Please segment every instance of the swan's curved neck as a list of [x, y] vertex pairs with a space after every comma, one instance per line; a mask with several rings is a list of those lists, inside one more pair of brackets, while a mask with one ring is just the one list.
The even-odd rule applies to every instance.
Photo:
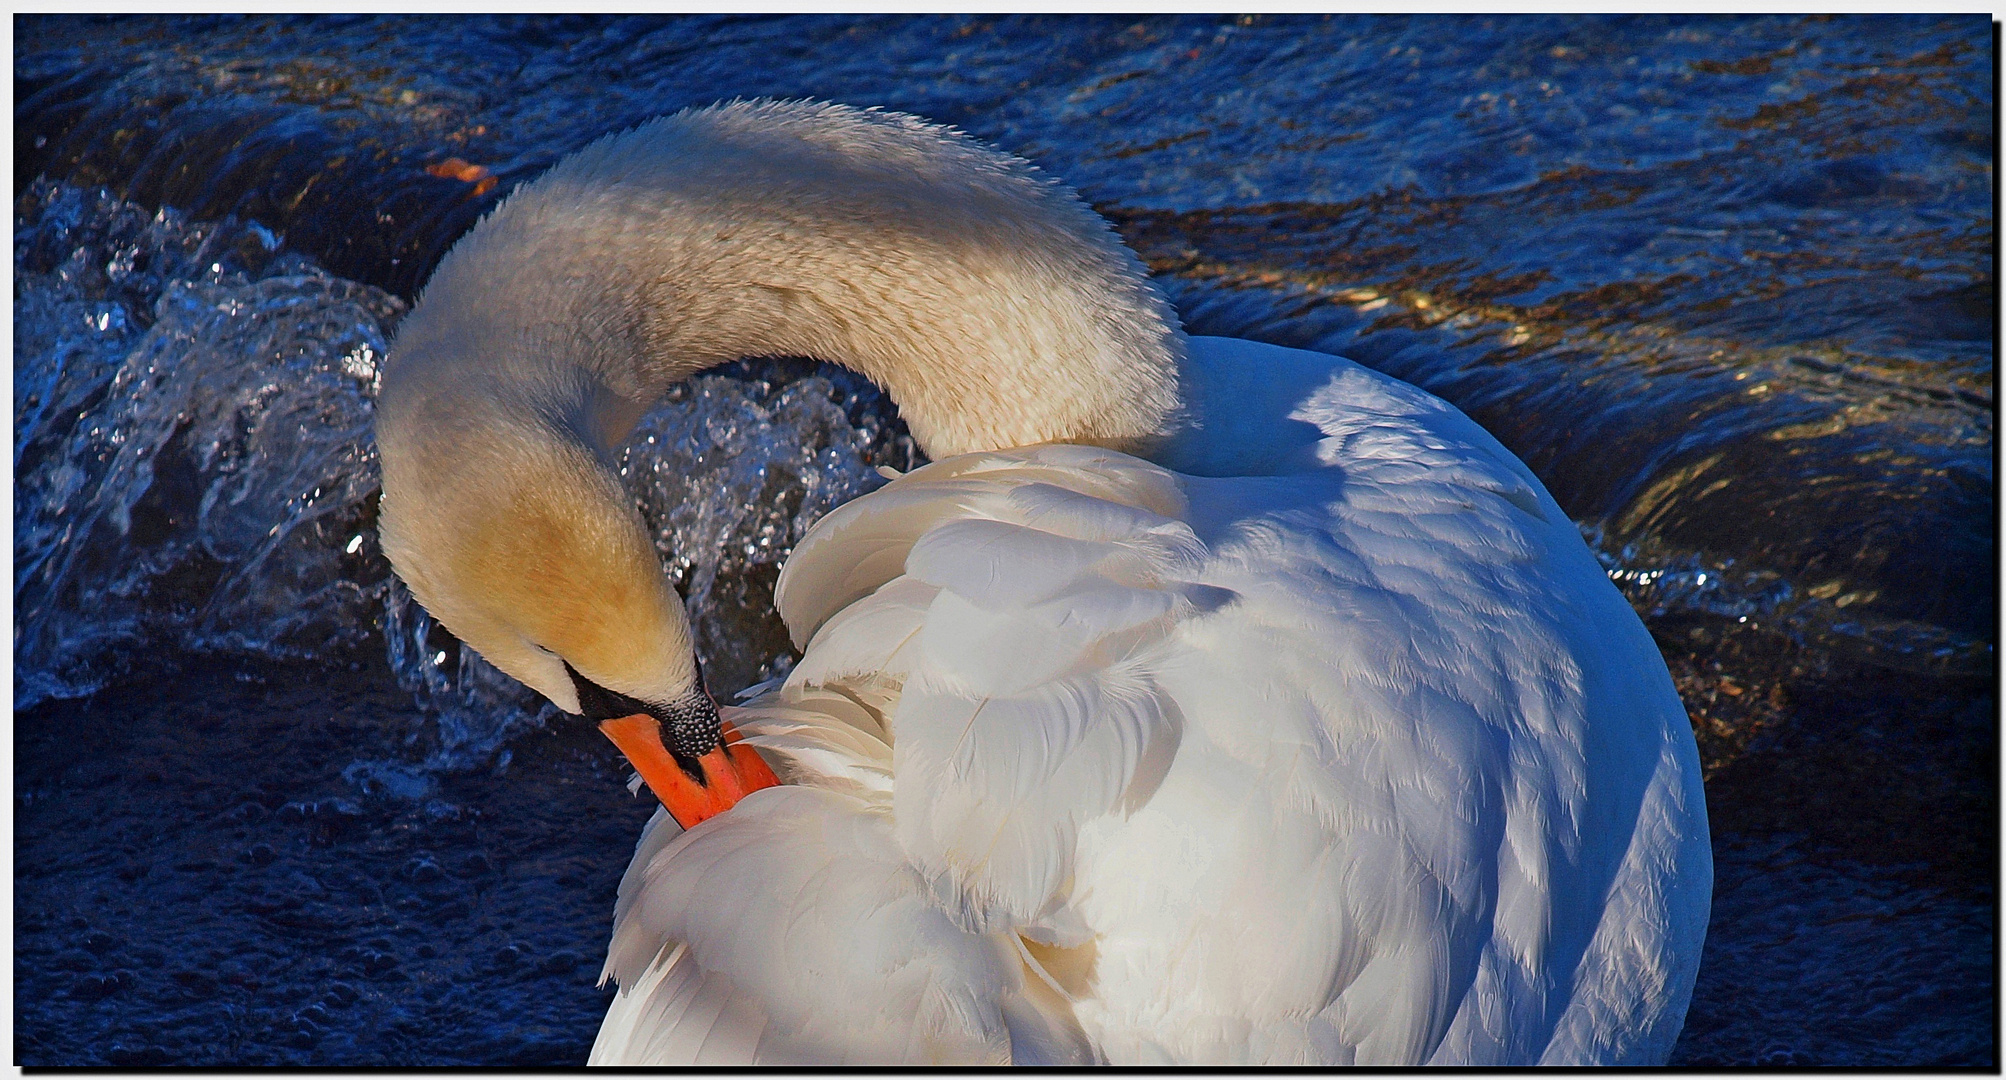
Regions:
[[392, 564], [426, 608], [489, 660], [570, 711], [581, 707], [576, 676], [621, 695], [665, 705], [699, 691], [686, 612], [660, 572], [651, 539], [609, 465], [615, 448], [668, 386], [702, 369], [750, 356], [809, 356], [846, 365], [884, 386], [930, 457], [1062, 440], [1146, 452], [1179, 429], [1182, 332], [1136, 261], [1087, 207], [1025, 163], [909, 117], [798, 103], [748, 103], [678, 114], [586, 147], [510, 198], [444, 258], [392, 343], [375, 416], [383, 483], [379, 531]]
[[1058, 440], [1144, 449], [1178, 427], [1182, 335], [1136, 259], [1078, 199], [1022, 162], [911, 119], [826, 106], [750, 105], [681, 114], [593, 144], [518, 193], [448, 254], [399, 334], [397, 365], [428, 364], [436, 377], [483, 382], [606, 450], [671, 383], [706, 368], [750, 356], [806, 356], [849, 366], [888, 390], [921, 446], [932, 456]]

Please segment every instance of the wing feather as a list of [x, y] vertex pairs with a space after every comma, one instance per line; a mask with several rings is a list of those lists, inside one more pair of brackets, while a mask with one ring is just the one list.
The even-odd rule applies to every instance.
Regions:
[[[900, 854], [883, 813], [838, 792], [798, 786], [757, 791], [733, 809], [662, 845], [640, 870], [644, 885], [617, 917], [612, 972], [622, 987], [595, 1049], [595, 1061], [635, 1064], [870, 1062], [884, 1064], [993, 1064], [1008, 1061], [1010, 1036], [1001, 1006], [1022, 992], [1016, 960], [999, 941], [960, 930], [931, 903], [926, 884]], [[639, 966], [631, 961], [645, 946], [657, 947]]]
[[[1434, 397], [1330, 356], [1196, 338], [1192, 356], [1244, 362], [1237, 387], [1282, 409], [1294, 426], [1224, 425], [1251, 441], [1210, 458], [1190, 453], [1191, 477], [1097, 447], [1043, 446], [961, 456], [924, 467], [828, 515], [794, 551], [775, 596], [804, 657], [785, 681], [726, 714], [790, 781], [687, 833], [653, 823], [623, 884], [607, 971], [623, 988], [600, 1039], [668, 1059], [840, 1062], [1392, 1063], [1661, 1060], [1676, 1034], [1706, 918], [1704, 884], [1671, 896], [1677, 875], [1709, 875], [1703, 805], [1686, 721], [1652, 643], [1536, 478], [1479, 427]], [[1064, 987], [1033, 976], [1020, 938], [1070, 952]], [[1201, 475], [1224, 462], [1271, 472], [1223, 479]]]
[[797, 646], [802, 648], [827, 618], [903, 572], [907, 553], [918, 538], [940, 521], [963, 516], [1010, 520], [1041, 508], [1030, 495], [1031, 504], [1014, 512], [1008, 504], [1013, 488], [1039, 482], [1168, 518], [1181, 517], [1185, 503], [1174, 474], [1142, 460], [1093, 447], [1046, 445], [1001, 452], [969, 454], [923, 467], [876, 491], [843, 505], [824, 517], [793, 551], [776, 586], [775, 603]]

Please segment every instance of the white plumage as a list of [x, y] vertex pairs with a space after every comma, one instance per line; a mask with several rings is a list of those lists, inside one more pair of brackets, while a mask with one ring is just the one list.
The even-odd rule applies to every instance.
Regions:
[[[1695, 742], [1654, 643], [1535, 476], [1479, 427], [1437, 398], [1334, 356], [1184, 334], [1136, 259], [1074, 195], [1023, 162], [911, 117], [818, 104], [761, 102], [688, 111], [594, 143], [515, 194], [444, 259], [393, 343], [378, 404], [384, 549], [420, 601], [471, 647], [569, 711], [585, 711], [704, 813], [715, 792], [752, 793], [687, 832], [657, 814], [623, 882], [605, 973], [621, 987], [592, 1055], [602, 1063], [1662, 1063], [1681, 1027], [1707, 923], [1712, 869]], [[785, 682], [726, 715], [788, 783], [761, 790], [725, 751], [693, 658], [686, 615], [607, 459], [641, 413], [675, 380], [742, 355], [812, 355], [857, 369], [887, 388], [934, 463], [828, 514], [793, 552], [776, 599], [803, 657]]]
[[[805, 655], [786, 682], [729, 715], [793, 786], [761, 792], [685, 836], [658, 814], [624, 885], [608, 972], [623, 986], [593, 1055], [596, 1061], [700, 1062], [698, 1031], [763, 1061], [996, 1061], [1034, 1045], [1119, 1063], [1658, 1063], [1670, 1053], [1690, 994], [1706, 924], [1711, 870], [1694, 740], [1654, 645], [1539, 482], [1494, 440], [1444, 402], [1344, 360], [1234, 340], [1195, 338], [1189, 363], [1219, 425], [1254, 433], [1228, 447], [1228, 464], [1267, 461], [1263, 476], [1193, 477], [1096, 447], [1052, 446], [967, 455], [929, 465], [833, 512], [802, 541], [783, 573], [777, 601]], [[769, 977], [742, 1011], [691, 1011], [652, 1027], [631, 1022], [690, 981], [714, 978], [738, 987]], [[781, 949], [744, 953], [746, 936], [807, 926], [849, 966]], [[761, 1005], [796, 1016], [846, 1017], [812, 1051], [781, 1037]], [[1198, 472], [1219, 465], [1204, 424], [1161, 456]]]

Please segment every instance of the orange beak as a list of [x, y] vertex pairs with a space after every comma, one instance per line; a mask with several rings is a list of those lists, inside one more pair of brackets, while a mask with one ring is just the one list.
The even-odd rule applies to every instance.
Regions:
[[686, 773], [662, 743], [659, 720], [644, 713], [600, 722], [599, 727], [622, 751], [652, 791], [685, 829], [727, 810], [752, 791], [780, 784], [768, 765], [729, 723], [721, 725], [721, 743], [697, 761], [701, 779]]

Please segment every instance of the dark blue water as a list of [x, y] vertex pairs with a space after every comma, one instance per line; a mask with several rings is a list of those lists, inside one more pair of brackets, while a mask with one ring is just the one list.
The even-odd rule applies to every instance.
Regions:
[[[1343, 353], [1449, 397], [1526, 458], [1579, 523], [1662, 646], [1700, 739], [1719, 866], [1715, 916], [1678, 1063], [1991, 1064], [1997, 828], [1992, 31], [1983, 16], [1894, 18], [236, 18], [16, 18], [16, 1051], [19, 1064], [562, 1064], [582, 1061], [605, 997], [593, 988], [615, 883], [647, 807], [626, 795], [612, 754], [450, 641], [395, 584], [374, 543], [374, 365], [431, 263], [510, 188], [592, 138], [675, 108], [743, 96], [819, 97], [906, 110], [956, 124], [1065, 178], [1114, 222], [1172, 295], [1188, 327]], [[699, 379], [645, 421], [623, 464], [673, 577], [689, 595], [708, 672], [728, 691], [792, 662], [769, 600], [778, 565], [809, 523], [915, 454], [888, 404], [865, 382], [804, 361], [763, 361]], [[452, 157], [489, 170], [492, 188], [426, 170]]]

